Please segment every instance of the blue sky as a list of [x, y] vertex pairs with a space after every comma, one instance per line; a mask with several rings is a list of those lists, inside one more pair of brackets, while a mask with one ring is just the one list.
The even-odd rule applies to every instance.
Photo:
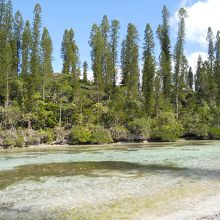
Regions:
[[[25, 20], [28, 19], [32, 22], [34, 5], [39, 2], [42, 7], [42, 25], [48, 28], [52, 38], [54, 47], [53, 60], [54, 72], [60, 71], [62, 67], [62, 61], [60, 57], [60, 50], [63, 33], [65, 29], [72, 27], [75, 33], [75, 38], [80, 51], [80, 59], [82, 64], [85, 59], [90, 65], [90, 49], [88, 43], [91, 28], [94, 23], [100, 23], [104, 14], [108, 15], [109, 20], [115, 19], [119, 19], [121, 24], [120, 37], [120, 44], [126, 33], [126, 27], [129, 22], [133, 23], [137, 26], [140, 36], [140, 46], [142, 46], [144, 29], [145, 29], [146, 23], [150, 23], [155, 32], [158, 25], [161, 21], [161, 11], [164, 4], [166, 4], [170, 12], [171, 17], [176, 12], [182, 3], [193, 4], [195, 0], [182, 1], [172, 0], [153, 0], [155, 1], [147, 0], [37, 0], [12, 0], [14, 11], [20, 10]], [[175, 43], [174, 32], [171, 28], [172, 45]], [[193, 47], [197, 47], [195, 43], [194, 45], [188, 46], [189, 50]], [[156, 55], [158, 55], [158, 48], [156, 48]]]

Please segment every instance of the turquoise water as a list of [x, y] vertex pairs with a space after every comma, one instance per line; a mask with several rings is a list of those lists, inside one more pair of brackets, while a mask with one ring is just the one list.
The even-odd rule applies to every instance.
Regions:
[[[184, 219], [185, 211], [195, 211], [197, 206], [210, 198], [220, 195], [220, 142], [214, 141], [212, 142], [190, 142], [159, 144], [122, 144], [103, 146], [84, 146], [62, 147], [50, 150], [42, 149], [27, 149], [28, 151], [16, 151], [0, 152], [0, 219], [107, 219], [163, 219], [173, 213], [180, 212], [182, 216], [180, 219]], [[210, 210], [201, 209], [205, 212], [192, 212], [191, 217], [196, 219]], [[215, 205], [216, 211], [220, 211], [220, 204]], [[189, 219], [188, 215], [185, 219]]]

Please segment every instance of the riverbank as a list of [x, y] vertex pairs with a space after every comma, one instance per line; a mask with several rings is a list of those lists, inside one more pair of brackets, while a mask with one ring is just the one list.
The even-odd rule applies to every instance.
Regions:
[[178, 139], [183, 138], [189, 140], [220, 140], [220, 128], [210, 128], [206, 130], [206, 132], [191, 133], [187, 133], [182, 128], [179, 132], [175, 132], [172, 128], [162, 129], [156, 129], [149, 128], [147, 124], [140, 120], [136, 123], [129, 127], [118, 126], [116, 127], [106, 128], [102, 126], [96, 125], [80, 126], [74, 126], [70, 129], [71, 128], [58, 127], [51, 129], [38, 130], [28, 129], [0, 130], [0, 146], [3, 146], [4, 148], [17, 147], [26, 147], [34, 145], [48, 144], [53, 145], [77, 145], [118, 143], [119, 142], [128, 143], [132, 143], [165, 142], [176, 142]]
[[194, 144], [199, 143], [206, 143], [214, 141], [218, 141], [216, 140], [195, 140], [179, 139], [174, 142], [157, 142], [159, 141], [151, 142], [144, 141], [142, 142], [117, 142], [113, 143], [97, 144], [86, 144], [82, 145], [74, 144], [76, 145], [64, 144], [44, 144], [32, 145], [24, 147], [8, 147], [0, 146], [0, 152], [8, 152], [13, 151], [17, 152], [22, 151], [20, 152], [29, 151], [38, 151], [42, 150], [46, 151], [55, 150], [60, 150], [79, 149], [87, 149], [91, 148], [95, 149], [95, 148], [99, 149], [101, 147], [105, 147], [106, 149], [111, 148], [119, 148], [127, 146], [132, 146], [134, 147], [138, 145], [139, 146], [143, 146], [143, 147], [147, 146], [151, 147], [156, 146], [160, 146], [169, 144], [172, 145], [176, 145], [184, 143], [190, 143]]

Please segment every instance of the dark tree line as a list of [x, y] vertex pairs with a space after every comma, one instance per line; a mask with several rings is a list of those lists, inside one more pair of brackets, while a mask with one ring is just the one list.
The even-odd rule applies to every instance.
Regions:
[[[91, 49], [91, 65], [94, 81], [88, 81], [88, 62], [84, 62], [81, 69], [79, 50], [75, 38], [73, 29], [65, 30], [61, 46], [61, 57], [63, 61], [62, 73], [54, 73], [52, 65], [53, 44], [48, 29], [42, 26], [41, 15], [41, 7], [38, 3], [34, 9], [33, 21], [23, 21], [20, 11], [13, 13], [11, 0], [0, 0], [0, 100], [1, 110], [0, 121], [2, 130], [15, 129], [23, 129], [46, 130], [61, 127], [66, 130], [75, 129], [75, 136], [80, 133], [85, 135], [94, 130], [111, 131], [113, 138], [133, 135], [134, 139], [149, 138], [163, 140], [172, 140], [183, 135], [202, 137], [209, 137], [211, 131], [219, 132], [220, 118], [220, 31], [215, 38], [209, 26], [207, 35], [208, 51], [207, 60], [202, 60], [201, 56], [198, 57], [197, 68], [194, 74], [184, 53], [185, 23], [187, 12], [182, 7], [179, 11], [178, 33], [174, 51], [171, 51], [171, 46], [169, 20], [169, 12], [165, 5], [162, 11], [162, 20], [156, 31], [155, 37], [150, 24], [146, 25], [143, 42], [143, 54], [139, 54], [139, 35], [135, 24], [128, 23], [126, 36], [121, 44], [121, 52], [117, 51], [120, 45], [119, 38], [120, 24], [118, 20], [109, 21], [105, 14], [100, 24], [94, 24], [91, 30], [89, 42]], [[156, 38], [160, 45], [160, 53], [157, 61], [154, 51]], [[138, 65], [142, 59], [143, 66]], [[89, 142], [85, 137], [84, 141], [77, 142]]]

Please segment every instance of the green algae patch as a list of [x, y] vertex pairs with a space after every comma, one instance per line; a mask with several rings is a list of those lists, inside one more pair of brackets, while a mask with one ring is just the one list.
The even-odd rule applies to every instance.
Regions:
[[16, 182], [24, 180], [33, 180], [38, 181], [42, 177], [48, 177], [52, 176], [61, 177], [77, 175], [83, 175], [93, 177], [103, 176], [103, 172], [98, 171], [105, 171], [104, 176], [109, 175], [110, 177], [112, 171], [118, 171], [127, 174], [131, 173], [135, 173], [137, 177], [141, 176], [148, 173], [160, 171], [183, 171], [188, 169], [178, 167], [173, 164], [165, 165], [156, 165], [152, 164], [148, 165], [144, 165], [136, 163], [127, 162], [119, 161], [99, 161], [97, 162], [80, 162], [60, 163], [38, 164], [32, 165], [28, 165], [20, 166], [15, 169], [11, 170], [3, 171], [0, 172], [0, 189], [3, 189], [8, 186]]

